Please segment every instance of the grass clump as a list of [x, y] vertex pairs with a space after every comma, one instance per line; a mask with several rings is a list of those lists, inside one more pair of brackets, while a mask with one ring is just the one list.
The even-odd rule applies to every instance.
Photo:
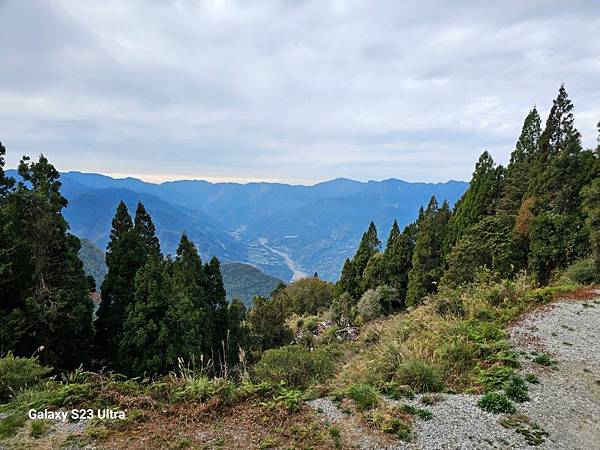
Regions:
[[540, 382], [539, 378], [533, 373], [529, 373], [525, 375], [525, 381], [526, 381], [531, 384], [539, 384]]
[[543, 354], [536, 355], [533, 360], [534, 363], [544, 366], [551, 366], [555, 365], [555, 363], [549, 355], [545, 353], [541, 353]]
[[293, 345], [265, 351], [254, 369], [255, 376], [259, 381], [275, 383], [284, 382], [287, 386], [300, 389], [306, 388], [311, 384], [325, 380], [333, 374], [335, 354], [327, 347], [317, 348], [312, 351], [306, 347], [298, 345]]
[[411, 359], [402, 362], [397, 368], [394, 380], [400, 384], [409, 386], [417, 392], [438, 392], [444, 389], [444, 384], [440, 370], [436, 367], [416, 359]]
[[529, 400], [528, 387], [525, 382], [524, 379], [518, 376], [514, 376], [511, 381], [505, 389], [505, 393], [508, 398], [514, 401], [519, 402], [524, 402]]
[[329, 433], [331, 438], [332, 438], [335, 448], [342, 448], [343, 445], [341, 435], [340, 429], [333, 426], [329, 428]]
[[371, 409], [378, 405], [380, 400], [379, 397], [379, 393], [377, 389], [371, 385], [366, 383], [362, 383], [360, 384], [356, 384], [351, 386], [348, 392], [349, 397], [353, 399], [356, 402], [357, 406], [360, 410], [366, 410]]
[[368, 420], [382, 431], [394, 435], [401, 440], [407, 442], [413, 440], [413, 433], [412, 424], [408, 416], [398, 416], [387, 410], [381, 411], [376, 410], [370, 413], [368, 417]]
[[40, 419], [35, 419], [30, 422], [30, 436], [34, 438], [38, 438], [44, 435], [48, 429], [49, 425], [48, 421]]
[[507, 396], [497, 393], [488, 393], [483, 396], [478, 402], [478, 406], [484, 410], [493, 413], [513, 413], [517, 410], [514, 405]]
[[438, 394], [426, 394], [421, 397], [421, 401], [424, 405], [431, 406], [438, 403], [443, 400], [442, 396]]
[[415, 399], [415, 392], [410, 386], [406, 385], [399, 384], [393, 381], [383, 383], [382, 390], [384, 394], [390, 398], [395, 400], [399, 400], [403, 398], [410, 399]]
[[0, 358], [0, 401], [4, 400], [18, 391], [37, 384], [52, 371], [52, 368], [40, 365], [37, 357], [30, 358], [16, 357], [10, 352], [5, 356]]
[[416, 416], [424, 420], [430, 420], [433, 416], [432, 412], [428, 410], [411, 405], [407, 404], [403, 404], [398, 407], [398, 411], [402, 413], [408, 414], [412, 416]]

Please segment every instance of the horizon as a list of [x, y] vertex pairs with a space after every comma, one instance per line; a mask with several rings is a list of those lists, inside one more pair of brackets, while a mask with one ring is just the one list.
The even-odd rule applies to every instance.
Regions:
[[364, 2], [337, 1], [330, 3], [311, 1], [299, 3], [219, 1], [165, 2], [104, 2], [93, 7], [73, 0], [54, 2], [0, 0], [0, 58], [10, 70], [1, 72], [0, 102], [7, 106], [0, 111], [0, 138], [8, 150], [7, 166], [15, 166], [20, 155], [44, 153], [57, 168], [122, 176], [127, 175], [154, 182], [178, 179], [247, 182], [265, 181], [307, 185], [338, 177], [360, 180], [396, 178], [409, 181], [469, 179], [478, 156], [487, 149], [498, 164], [507, 164], [527, 112], [536, 104], [544, 122], [560, 85], [564, 83], [575, 106], [575, 119], [585, 148], [595, 146], [596, 124], [600, 115], [600, 91], [595, 87], [600, 76], [600, 13], [587, 1], [544, 3], [543, 7], [529, 2], [507, 1], [500, 12], [468, 2], [430, 2], [430, 8], [386, 1], [377, 9]]
[[[206, 182], [214, 185], [221, 184], [235, 184], [239, 185], [260, 184], [279, 184], [291, 186], [312, 187], [321, 184], [342, 180], [364, 184], [372, 182], [379, 183], [389, 181], [398, 181], [413, 184], [445, 184], [454, 182], [459, 183], [469, 183], [469, 180], [450, 179], [441, 181], [431, 181], [421, 180], [411, 181], [395, 177], [376, 179], [359, 180], [341, 176], [312, 182], [301, 183], [280, 181], [276, 180], [260, 180], [260, 179], [245, 181], [228, 180], [216, 181], [205, 178], [169, 178], [162, 181], [152, 181], [152, 178], [144, 178], [135, 175], [121, 174], [111, 174], [96, 172], [90, 172], [78, 170], [59, 170], [60, 175], [74, 173], [85, 175], [98, 175], [108, 177], [114, 180], [133, 180], [155, 185], [159, 186], [163, 184], [174, 182]], [[18, 170], [16, 168], [6, 168], [7, 172]]]

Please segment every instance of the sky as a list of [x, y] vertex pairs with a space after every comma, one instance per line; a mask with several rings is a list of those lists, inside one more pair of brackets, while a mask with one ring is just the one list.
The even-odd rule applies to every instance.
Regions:
[[412, 181], [469, 180], [478, 155], [488, 149], [498, 163], [507, 163], [526, 114], [536, 104], [544, 122], [560, 85], [564, 83], [575, 106], [575, 119], [586, 147], [595, 146], [600, 115], [600, 10], [597, 1], [507, 0], [495, 3], [475, 1], [405, 1], [285, 0], [277, 1], [107, 0], [0, 0], [0, 139], [7, 149], [7, 167], [15, 167], [22, 153], [35, 156], [43, 152], [60, 171], [75, 170], [136, 177], [155, 182], [177, 179], [205, 179], [211, 181], [276, 181], [308, 184], [341, 176], [359, 180], [397, 178]]

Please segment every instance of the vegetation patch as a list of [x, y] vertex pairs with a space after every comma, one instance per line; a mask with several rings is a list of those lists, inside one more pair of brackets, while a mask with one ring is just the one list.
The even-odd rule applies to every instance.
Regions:
[[379, 397], [379, 393], [377, 389], [371, 385], [366, 383], [362, 383], [351, 386], [348, 392], [349, 397], [355, 401], [358, 408], [362, 410], [366, 410], [371, 409], [378, 405], [380, 401]]
[[517, 410], [514, 405], [507, 396], [497, 393], [488, 393], [483, 396], [478, 402], [478, 406], [484, 410], [493, 413], [513, 413]]
[[514, 429], [519, 434], [523, 436], [528, 444], [534, 446], [541, 445], [549, 435], [549, 434], [536, 423], [527, 416], [523, 415], [516, 415], [512, 414], [504, 417], [499, 421], [500, 425], [506, 428]]

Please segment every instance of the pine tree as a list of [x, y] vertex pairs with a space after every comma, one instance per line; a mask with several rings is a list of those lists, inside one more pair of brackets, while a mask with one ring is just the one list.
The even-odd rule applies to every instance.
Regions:
[[408, 284], [408, 275], [412, 266], [412, 258], [414, 247], [414, 243], [411, 235], [415, 226], [406, 227], [403, 233], [400, 233], [399, 228], [396, 221], [394, 221], [387, 243], [384, 253], [385, 279], [385, 284], [397, 289], [399, 297], [402, 303], [405, 301]]
[[145, 374], [152, 375], [165, 373], [176, 365], [179, 354], [174, 347], [172, 330], [168, 326], [172, 321], [166, 320], [169, 309], [171, 288], [167, 265], [167, 261], [161, 261], [158, 257], [154, 256], [149, 258], [145, 265], [137, 273], [135, 280], [135, 292], [133, 301], [127, 305], [127, 312], [122, 329], [123, 329], [119, 343], [119, 350], [122, 362], [121, 366], [124, 371], [132, 375], [140, 376]]
[[480, 157], [475, 167], [475, 170], [468, 188], [461, 198], [456, 204], [449, 224], [445, 252], [448, 252], [452, 246], [456, 242], [466, 233], [469, 228], [475, 224], [485, 216], [493, 214], [496, 208], [500, 194], [500, 189], [504, 170], [502, 166], [495, 167], [495, 164], [490, 154], [486, 151]]
[[[354, 299], [358, 300], [363, 292], [363, 273], [369, 261], [374, 254], [379, 252], [381, 244], [377, 236], [377, 231], [374, 223], [371, 222], [367, 231], [363, 234], [357, 250], [349, 265], [346, 262], [342, 271], [342, 276], [338, 290], [340, 295], [344, 292], [348, 292]], [[352, 278], [347, 277], [352, 273]]]
[[532, 221], [529, 235], [531, 251], [529, 263], [539, 283], [547, 283], [553, 271], [568, 264], [585, 255], [588, 250], [588, 238], [583, 215], [580, 195], [582, 188], [590, 183], [593, 173], [594, 157], [591, 151], [582, 151], [580, 134], [574, 126], [573, 105], [562, 85], [554, 103], [539, 141], [539, 146], [534, 163], [534, 176], [529, 184], [527, 196], [534, 199], [532, 210], [534, 217]]
[[443, 272], [443, 244], [447, 226], [450, 216], [449, 204], [446, 202], [439, 208], [435, 197], [432, 197], [426, 209], [420, 216], [417, 223], [417, 237], [412, 259], [412, 267], [408, 276], [408, 284], [406, 298], [406, 305], [410, 306], [418, 303], [427, 293], [434, 292]]
[[356, 279], [355, 274], [354, 266], [351, 260], [347, 258], [344, 263], [340, 277], [336, 285], [336, 296], [340, 296], [345, 292], [347, 293], [354, 292], [359, 289], [355, 284]]
[[134, 224], [134, 228], [141, 238], [146, 247], [148, 254], [160, 254], [160, 245], [156, 233], [155, 227], [151, 218], [147, 212], [142, 202], [138, 202], [136, 212]]
[[536, 108], [533, 108], [526, 117], [522, 129], [520, 136], [512, 153], [505, 177], [502, 183], [502, 192], [498, 207], [498, 212], [505, 215], [512, 217], [516, 216], [526, 193], [528, 188], [529, 182], [532, 177], [531, 170], [531, 166], [536, 156], [536, 152], [538, 148], [541, 131], [541, 123], [539, 115]]
[[212, 312], [212, 327], [211, 331], [212, 339], [212, 346], [214, 354], [223, 357], [223, 347], [226, 343], [227, 331], [227, 310], [228, 304], [226, 298], [226, 294], [220, 269], [220, 261], [214, 256], [209, 262], [204, 265], [206, 298]]
[[205, 271], [195, 245], [188, 238], [184, 232], [180, 240], [173, 265], [173, 289], [175, 294], [185, 297], [186, 301], [191, 302], [196, 318], [192, 328], [194, 332], [190, 342], [198, 356], [203, 352], [209, 357], [211, 351], [212, 341], [211, 329], [213, 313], [205, 289], [207, 282]]
[[128, 305], [133, 303], [135, 292], [135, 279], [138, 270], [145, 265], [147, 254], [146, 247], [134, 227], [126, 206], [124, 202], [120, 202], [112, 222], [112, 229], [106, 255], [106, 261], [108, 272], [101, 286], [101, 303], [97, 312], [96, 329], [96, 345], [99, 356], [118, 364], [114, 359], [117, 354], [123, 331], [123, 324]]
[[79, 239], [68, 233], [68, 224], [61, 213], [67, 202], [60, 192], [59, 174], [42, 154], [37, 162], [31, 162], [24, 156], [19, 165], [18, 172], [22, 180], [13, 191], [14, 184], [2, 174], [4, 188], [0, 196], [1, 207], [0, 269], [2, 273], [0, 284], [1, 336], [7, 335], [5, 326], [12, 325], [12, 337], [7, 342], [11, 347], [3, 350], [14, 350], [16, 354], [29, 356], [43, 346], [40, 356], [41, 361], [61, 369], [73, 368], [86, 358], [92, 334], [92, 303], [89, 297], [88, 283], [77, 253], [80, 247]]
[[597, 274], [597, 279], [600, 280], [600, 121], [598, 127], [599, 134], [598, 141], [598, 145], [595, 156], [595, 169], [593, 175], [593, 180], [583, 191], [582, 195], [584, 200], [583, 209], [586, 215], [586, 225], [588, 229], [590, 245], [591, 245], [591, 254], [594, 260]]

